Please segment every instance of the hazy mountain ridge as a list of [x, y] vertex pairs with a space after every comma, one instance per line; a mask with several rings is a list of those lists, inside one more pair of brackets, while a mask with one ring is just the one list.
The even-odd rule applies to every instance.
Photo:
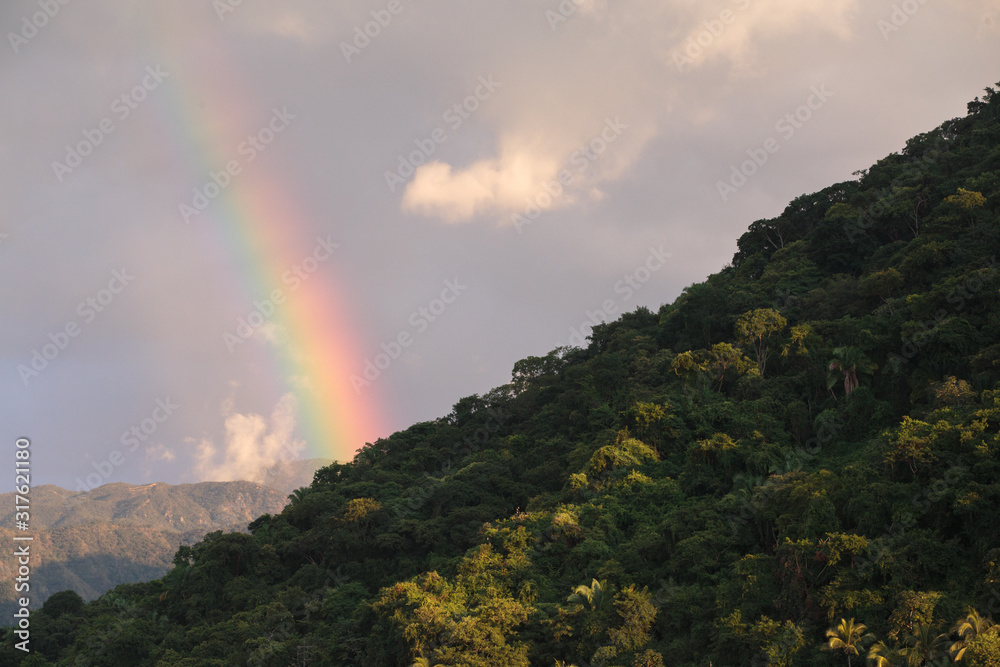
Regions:
[[[36, 608], [54, 592], [71, 589], [90, 600], [119, 584], [143, 581], [159, 577], [170, 569], [174, 555], [181, 545], [193, 544], [212, 531], [246, 531], [248, 523], [263, 514], [279, 513], [288, 501], [289, 492], [309, 484], [316, 469], [330, 460], [315, 459], [276, 464], [258, 475], [274, 486], [248, 481], [206, 482], [173, 485], [164, 483], [140, 484], [110, 483], [87, 492], [74, 492], [49, 483], [30, 489], [32, 552], [31, 597]], [[14, 493], [1, 494], [0, 539], [12, 545], [14, 518]], [[15, 577], [16, 563], [11, 559], [0, 560], [0, 577], [9, 582]], [[10, 586], [0, 598], [0, 614], [14, 609], [13, 591]]]
[[[170, 568], [172, 556], [180, 545], [193, 543], [204, 536], [205, 530], [188, 531], [184, 533], [131, 524], [123, 525], [104, 523], [80, 523], [69, 526], [36, 532], [31, 543], [32, 566], [30, 598], [38, 605], [52, 594], [61, 590], [73, 589], [85, 599], [92, 599], [119, 584], [140, 581], [161, 576]], [[0, 575], [12, 581], [16, 565], [5, 559], [0, 565]], [[9, 590], [4, 599], [0, 599], [0, 614], [14, 610], [13, 595]], [[0, 538], [10, 543], [15, 531], [2, 528]], [[241, 530], [240, 525], [216, 527], [228, 531]]]
[[[61, 528], [82, 523], [97, 522], [148, 526], [166, 530], [183, 531], [237, 523], [247, 523], [261, 513], [280, 511], [287, 499], [287, 494], [257, 483], [241, 482], [210, 482], [176, 485], [158, 483], [143, 485], [112, 483], [84, 493], [74, 493], [53, 485], [44, 485], [32, 490], [31, 499], [32, 514], [31, 527], [36, 530]], [[3, 515], [4, 525], [13, 525], [13, 494], [2, 494], [0, 500], [10, 510]]]

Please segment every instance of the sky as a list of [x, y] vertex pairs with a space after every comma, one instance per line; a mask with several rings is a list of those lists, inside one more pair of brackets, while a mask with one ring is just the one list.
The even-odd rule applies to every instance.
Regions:
[[643, 306], [654, 310], [725, 265], [750, 222], [779, 215], [791, 199], [844, 180], [966, 109], [966, 104], [1000, 79], [1000, 0], [576, 0], [438, 1], [202, 0], [9, 0], [0, 7], [0, 84], [5, 93], [0, 170], [0, 435], [13, 462], [17, 437], [30, 439], [32, 483], [86, 490], [102, 484], [254, 479], [264, 465], [294, 458], [350, 459], [357, 448], [417, 422], [444, 417], [459, 399], [504, 384], [517, 360], [581, 342], [591, 325]]

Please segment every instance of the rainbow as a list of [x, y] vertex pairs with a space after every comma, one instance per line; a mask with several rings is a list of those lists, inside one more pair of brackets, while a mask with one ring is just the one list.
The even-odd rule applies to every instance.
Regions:
[[[280, 289], [285, 299], [268, 319], [279, 325], [272, 379], [298, 399], [299, 435], [306, 440], [311, 456], [351, 460], [359, 447], [384, 435], [381, 415], [371, 387], [359, 395], [349, 380], [363, 349], [352, 332], [349, 302], [343, 291], [336, 289], [336, 253], [305, 279], [287, 282], [288, 272], [311, 256], [318, 245], [315, 229], [274, 166], [269, 171], [266, 151], [249, 164], [235, 152], [234, 129], [250, 135], [267, 126], [273, 113], [269, 105], [255, 102], [240, 83], [241, 76], [232, 65], [232, 56], [217, 47], [226, 36], [226, 28], [217, 24], [209, 3], [204, 4], [209, 11], [202, 21], [177, 7], [162, 4], [152, 19], [156, 24], [155, 35], [150, 41], [156, 54], [148, 64], [161, 64], [169, 74], [161, 99], [168, 100], [163, 117], [176, 139], [178, 163], [183, 165], [193, 186], [205, 187], [210, 173], [223, 171], [231, 160], [241, 161], [241, 171], [189, 224], [213, 227], [221, 258], [232, 265], [233, 285], [251, 313], [255, 303]], [[190, 205], [193, 194], [189, 189], [183, 203]], [[185, 224], [178, 212], [177, 224]], [[334, 230], [331, 241], [339, 241]]]

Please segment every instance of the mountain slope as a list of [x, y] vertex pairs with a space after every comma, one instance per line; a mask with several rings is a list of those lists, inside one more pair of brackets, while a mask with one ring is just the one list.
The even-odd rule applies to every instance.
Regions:
[[[158, 483], [139, 485], [112, 483], [84, 493], [71, 492], [53, 485], [45, 485], [32, 489], [32, 526], [39, 529], [57, 528], [93, 522], [140, 525], [175, 531], [198, 530], [205, 532], [215, 526], [247, 523], [264, 512], [280, 510], [285, 501], [285, 494], [254, 482], [204, 482], [196, 484], [173, 485]], [[9, 511], [4, 525], [13, 525], [13, 493], [0, 495], [0, 500]]]
[[[86, 606], [65, 595], [32, 618], [36, 649], [55, 664], [206, 665], [246, 664], [375, 665], [841, 665], [843, 653], [823, 650], [828, 630], [858, 650], [854, 660], [905, 654], [913, 665], [948, 659], [947, 644], [961, 640], [968, 665], [997, 664], [1000, 634], [976, 617], [1000, 616], [1000, 275], [994, 257], [1000, 243], [1000, 96], [990, 88], [965, 117], [946, 122], [849, 181], [796, 199], [776, 219], [756, 221], [740, 239], [733, 263], [654, 313], [643, 308], [594, 329], [585, 349], [560, 349], [515, 363], [510, 385], [459, 400], [450, 415], [365, 446], [352, 463], [330, 465], [282, 513], [265, 515], [250, 524], [252, 535], [211, 534], [197, 545], [179, 548], [172, 571], [160, 580], [121, 587]], [[0, 664], [17, 662], [7, 635]]]
[[[36, 607], [57, 591], [70, 589], [90, 600], [123, 583], [146, 581], [165, 574], [179, 546], [193, 544], [212, 531], [245, 531], [249, 523], [261, 514], [281, 512], [291, 490], [309, 484], [316, 468], [330, 460], [315, 459], [275, 465], [261, 474], [278, 488], [245, 481], [172, 485], [160, 483], [141, 485], [112, 483], [84, 493], [73, 492], [53, 485], [42, 485], [31, 490], [33, 541], [32, 599]], [[14, 526], [14, 493], [0, 494], [0, 505], [7, 513], [0, 520], [0, 526]], [[9, 616], [16, 608], [16, 593], [9, 588], [0, 598], [0, 613]], [[12, 559], [0, 560], [0, 576], [11, 582], [16, 575], [17, 563]], [[0, 539], [11, 545], [15, 530], [0, 527]]]

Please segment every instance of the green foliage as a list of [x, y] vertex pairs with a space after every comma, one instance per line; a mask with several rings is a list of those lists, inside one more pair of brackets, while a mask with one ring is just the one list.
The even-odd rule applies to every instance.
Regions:
[[607, 445], [598, 449], [591, 457], [588, 465], [584, 472], [589, 480], [593, 482], [598, 482], [598, 488], [604, 486], [599, 482], [611, 482], [632, 470], [640, 467], [646, 462], [656, 460], [657, 456], [655, 451], [647, 445], [638, 440], [629, 437], [624, 432], [619, 434], [617, 441], [613, 444]]
[[895, 609], [889, 619], [890, 629], [888, 637], [898, 640], [916, 636], [920, 632], [929, 633], [932, 624], [934, 609], [944, 594], [937, 592], [915, 592], [911, 590], [901, 592]]
[[52, 619], [55, 620], [65, 614], [73, 615], [78, 613], [83, 609], [84, 603], [82, 599], [75, 591], [67, 590], [55, 594], [49, 597], [41, 608], [42, 612]]
[[945, 198], [945, 202], [956, 204], [964, 209], [973, 209], [979, 207], [984, 206], [986, 202], [986, 198], [980, 192], [970, 191], [963, 188], [958, 188], [957, 194], [949, 196]]
[[963, 664], [973, 667], [1000, 667], [1000, 633], [992, 632], [987, 634], [979, 635], [969, 640], [963, 659]]
[[738, 339], [742, 344], [749, 345], [753, 350], [757, 361], [760, 374], [764, 374], [766, 364], [771, 352], [768, 343], [771, 336], [785, 328], [787, 324], [786, 319], [778, 312], [771, 308], [760, 308], [743, 314], [737, 320], [735, 326], [735, 332]]
[[726, 342], [721, 342], [712, 346], [710, 350], [687, 351], [677, 355], [671, 365], [671, 370], [690, 385], [703, 386], [713, 385], [720, 392], [731, 374], [737, 377], [757, 370], [751, 361], [745, 357], [739, 349]]
[[645, 586], [640, 592], [633, 584], [628, 587], [615, 596], [614, 605], [617, 618], [612, 627], [608, 631], [609, 638], [618, 649], [623, 652], [632, 652], [648, 644], [651, 638], [650, 631], [656, 616], [656, 609], [652, 602], [652, 597]]
[[[998, 630], [991, 619], [982, 617], [978, 611], [970, 607], [963, 618], [959, 619], [952, 628], [951, 634], [959, 638], [949, 646], [949, 652], [954, 661], [961, 661], [968, 650], [978, 638], [982, 638], [979, 643], [983, 644], [983, 648], [991, 642], [985, 635], [997, 636]], [[1000, 651], [994, 656], [1000, 659]], [[974, 653], [980, 653], [981, 649], [976, 649]]]
[[888, 441], [885, 456], [886, 463], [905, 463], [913, 473], [917, 472], [918, 466], [930, 463], [936, 459], [931, 445], [936, 442], [942, 431], [949, 427], [943, 421], [933, 425], [904, 416], [903, 421], [897, 428], [887, 431], [883, 435]]
[[926, 621], [919, 624], [906, 638], [905, 643], [906, 647], [900, 651], [907, 658], [907, 662], [911, 665], [929, 665], [938, 659], [947, 657], [948, 638], [947, 634], [937, 634], [931, 621]]
[[856, 623], [854, 617], [849, 620], [841, 619], [837, 626], [826, 631], [826, 642], [823, 648], [827, 650], [843, 652], [847, 658], [848, 664], [851, 665], [851, 656], [859, 656], [865, 644], [875, 639], [874, 635], [867, 632], [867, 626], [861, 623]]
[[871, 375], [878, 367], [868, 360], [861, 350], [852, 346], [845, 346], [832, 349], [832, 358], [828, 367], [829, 373], [827, 383], [828, 389], [832, 387], [842, 375], [845, 395], [847, 398], [860, 384], [858, 374]]

